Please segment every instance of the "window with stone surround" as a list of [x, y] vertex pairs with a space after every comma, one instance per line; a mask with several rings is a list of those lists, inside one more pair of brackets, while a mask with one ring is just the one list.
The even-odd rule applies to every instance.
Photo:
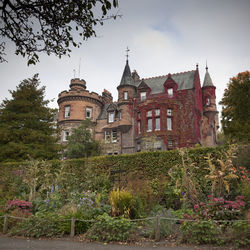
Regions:
[[141, 132], [141, 121], [139, 120], [138, 119], [137, 124], [138, 134], [142, 133]]
[[206, 97], [206, 106], [209, 106], [211, 102], [210, 103], [210, 98], [208, 97]]
[[114, 122], [114, 112], [109, 112], [108, 115], [108, 122], [110, 123]]
[[160, 117], [156, 117], [155, 120], [155, 128], [156, 132], [158, 130], [160, 130]]
[[172, 109], [167, 109], [167, 116], [172, 116]]
[[112, 143], [110, 142], [114, 143], [117, 142], [117, 130], [114, 130], [110, 131], [105, 131], [105, 143]]
[[167, 130], [171, 131], [172, 129], [172, 117], [167, 117]]
[[168, 91], [168, 97], [173, 97], [173, 88], [168, 88], [167, 93]]
[[85, 117], [91, 119], [92, 117], [92, 110], [94, 110], [90, 107], [86, 107]]
[[147, 121], [147, 132], [151, 132], [152, 130], [152, 118], [148, 118]]
[[160, 109], [155, 109], [155, 110], [154, 113], [155, 111], [155, 116], [160, 116]]
[[70, 111], [71, 107], [68, 105], [69, 106], [65, 106], [64, 109], [64, 118], [66, 118], [70, 117]]
[[168, 140], [168, 147], [171, 148], [175, 145], [174, 144], [173, 140]]
[[68, 141], [68, 136], [70, 135], [69, 131], [65, 130], [64, 132], [63, 130], [63, 140], [64, 142]]
[[123, 98], [124, 100], [128, 100], [128, 92], [126, 91], [124, 92], [123, 93]]
[[117, 142], [117, 132], [118, 131], [114, 130], [112, 132], [112, 142]]
[[173, 124], [172, 123], [173, 119], [172, 115], [173, 117], [173, 113], [172, 109], [167, 109], [167, 130], [171, 131], [172, 130], [172, 126]]
[[146, 92], [140, 92], [140, 100], [142, 101], [146, 100]]
[[147, 115], [146, 113], [147, 117], [152, 117], [152, 110], [147, 111]]
[[105, 131], [105, 141], [106, 143], [111, 141], [111, 131]]

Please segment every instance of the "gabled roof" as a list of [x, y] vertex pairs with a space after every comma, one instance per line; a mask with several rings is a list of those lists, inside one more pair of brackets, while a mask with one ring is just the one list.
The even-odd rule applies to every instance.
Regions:
[[202, 88], [203, 87], [213, 86], [214, 87], [212, 80], [208, 71], [208, 67], [206, 67], [206, 72], [203, 84]]
[[134, 81], [131, 74], [130, 68], [128, 62], [128, 61], [127, 59], [123, 74], [121, 80], [120, 85], [118, 86], [125, 85], [133, 85], [134, 87]]
[[[171, 78], [176, 82], [178, 86], [177, 90], [181, 90], [190, 89], [194, 88], [194, 82], [195, 70], [192, 71], [184, 72], [173, 74], [171, 74]], [[151, 90], [151, 94], [155, 94], [164, 92], [164, 84], [168, 77], [168, 75], [165, 75], [156, 77], [149, 78], [143, 79], [143, 80]], [[141, 84], [142, 80], [140, 81], [135, 82], [135, 86], [137, 87]]]
[[99, 119], [107, 119], [108, 115], [108, 112], [115, 111], [119, 112], [120, 109], [119, 108], [117, 104], [117, 102], [113, 102], [113, 103], [104, 104], [102, 108], [101, 112], [98, 118]]

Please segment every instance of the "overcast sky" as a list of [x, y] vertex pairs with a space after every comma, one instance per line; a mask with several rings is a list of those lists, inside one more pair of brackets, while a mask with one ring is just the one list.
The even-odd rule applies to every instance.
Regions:
[[[199, 65], [201, 84], [204, 78], [206, 61], [207, 59], [210, 76], [217, 89], [217, 104], [221, 99], [224, 91], [230, 78], [243, 71], [250, 70], [250, 0], [146, 0], [119, 0], [119, 13], [123, 16], [114, 21], [108, 21], [102, 26], [97, 29], [98, 38], [91, 38], [79, 49], [74, 49], [70, 57], [59, 58], [40, 54], [40, 63], [34, 66], [27, 66], [27, 60], [14, 54], [14, 47], [11, 43], [7, 44], [7, 63], [0, 64], [0, 102], [6, 98], [10, 98], [9, 90], [14, 90], [21, 81], [38, 73], [41, 80], [41, 84], [46, 86], [46, 99], [55, 99], [49, 107], [57, 107], [57, 97], [60, 92], [69, 88], [70, 79], [74, 77], [73, 69], [76, 69], [76, 77], [79, 77], [79, 62], [81, 57], [80, 78], [85, 79], [87, 83], [87, 89], [101, 94], [104, 88], [112, 92], [115, 101], [117, 97], [117, 87], [120, 82], [126, 59], [125, 54], [126, 46], [130, 48], [129, 63], [131, 70], [136, 69], [141, 78], [145, 78], [179, 72], [194, 70], [197, 62]], [[219, 111], [222, 108], [218, 106]]]

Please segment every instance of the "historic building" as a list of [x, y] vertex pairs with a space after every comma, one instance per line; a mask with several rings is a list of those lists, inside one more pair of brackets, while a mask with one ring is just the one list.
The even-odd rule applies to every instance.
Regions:
[[206, 66], [206, 74], [201, 88], [198, 65], [195, 70], [156, 77], [141, 79], [135, 70], [131, 75], [128, 59], [118, 88], [118, 100], [114, 103], [111, 93], [104, 89], [102, 95], [86, 90], [86, 83], [84, 80], [77, 78], [71, 80], [69, 91], [64, 91], [59, 94], [58, 101], [59, 108], [58, 119], [58, 123], [62, 130], [61, 143], [67, 142], [67, 137], [75, 127], [79, 126], [82, 120], [89, 119], [94, 123], [93, 135], [95, 139], [102, 142], [103, 153], [108, 154], [118, 154], [138, 152], [138, 151], [165, 150], [184, 147], [191, 147], [196, 144], [200, 144], [206, 146], [215, 146], [218, 126], [218, 112], [216, 106], [216, 102], [215, 87], [208, 72], [208, 68]]

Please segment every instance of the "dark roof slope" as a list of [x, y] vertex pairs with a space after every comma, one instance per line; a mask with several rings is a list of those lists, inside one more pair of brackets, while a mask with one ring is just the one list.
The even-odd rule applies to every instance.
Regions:
[[[176, 82], [178, 86], [178, 90], [182, 90], [195, 88], [194, 87], [194, 82], [195, 70], [192, 71], [184, 72], [173, 74], [171, 75], [172, 79]], [[165, 75], [163, 76], [155, 77], [143, 79], [143, 80], [151, 89], [151, 94], [155, 94], [164, 92], [164, 84], [168, 76], [169, 75]], [[138, 81], [134, 83], [137, 88], [140, 85], [141, 81]]]
[[134, 85], [134, 81], [131, 74], [130, 68], [129, 66], [128, 61], [127, 59], [123, 74], [121, 80], [121, 81], [119, 86], [124, 85]]

